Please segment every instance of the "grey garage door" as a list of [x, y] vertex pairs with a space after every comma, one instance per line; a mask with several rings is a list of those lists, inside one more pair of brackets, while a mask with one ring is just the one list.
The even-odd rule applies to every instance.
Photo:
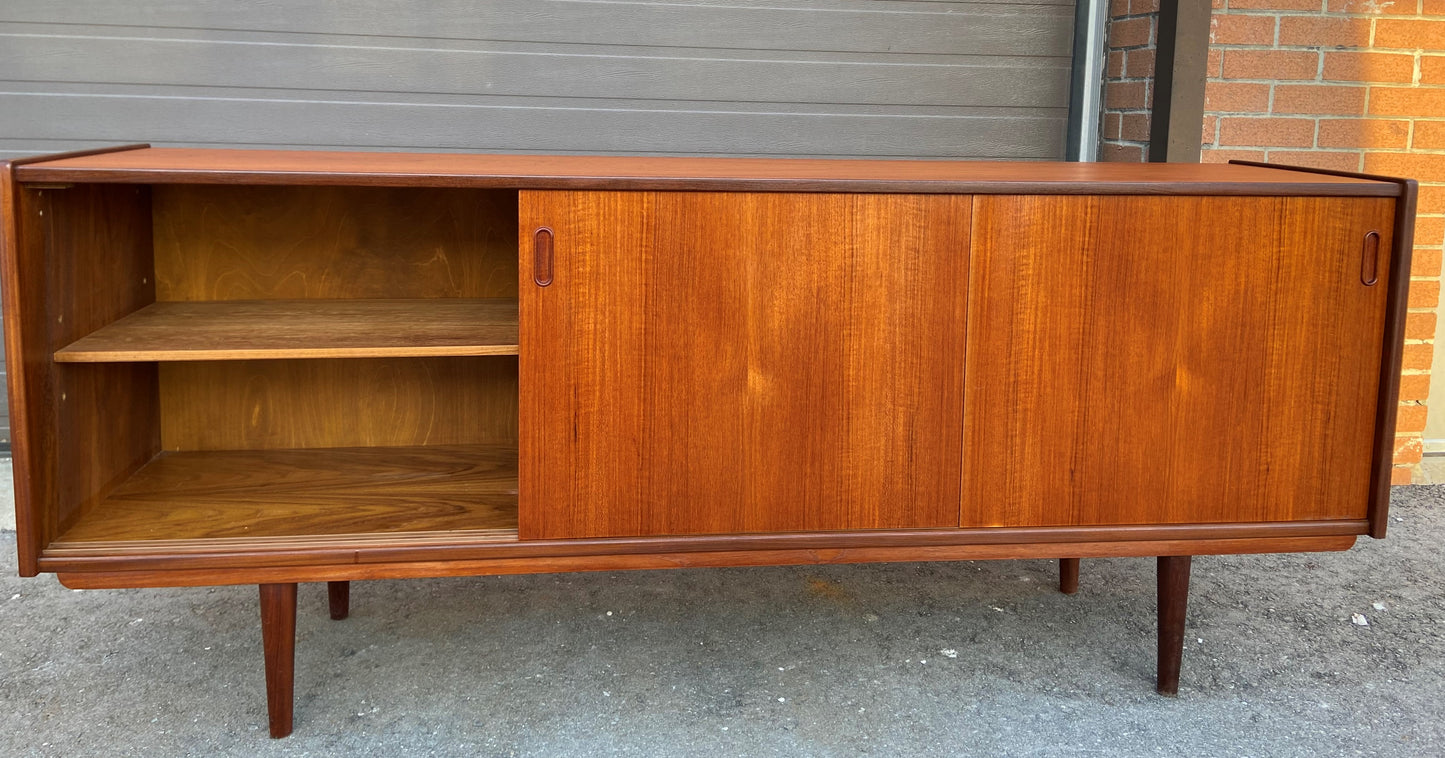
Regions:
[[112, 143], [147, 142], [158, 145], [646, 154], [1060, 159], [1064, 155], [1074, 8], [1072, 0], [946, 2], [930, 0], [678, 0], [663, 2], [588, 0], [303, 0], [250, 3], [228, 0], [5, 0], [0, 3], [0, 158]]

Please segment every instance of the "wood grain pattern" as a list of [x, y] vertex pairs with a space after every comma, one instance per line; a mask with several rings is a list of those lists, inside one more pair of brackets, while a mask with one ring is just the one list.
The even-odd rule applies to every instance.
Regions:
[[329, 615], [332, 620], [344, 620], [349, 616], [350, 583], [345, 581], [327, 582], [328, 594], [328, 607]]
[[[1399, 193], [1394, 208], [1393, 237], [1388, 265], [1390, 270], [1380, 367], [1375, 430], [1375, 446], [1369, 510], [1370, 537], [1381, 540], [1386, 536], [1399, 404], [1398, 398], [1403, 360], [1404, 338], [1409, 299], [1409, 289], [1418, 193], [1418, 181], [1411, 179], [1314, 167], [1275, 165], [1274, 167], [1296, 172], [1388, 182], [1398, 185]], [[1235, 159], [1229, 164], [1260, 167], [1273, 165]]]
[[[754, 566], [846, 564], [867, 562], [1022, 559], [1048, 558], [1056, 546], [1045, 544], [943, 546], [927, 548], [861, 548], [830, 550], [766, 550], [735, 552], [693, 552], [673, 554], [611, 554], [543, 559], [519, 558], [252, 568], [215, 567], [202, 569], [169, 571], [63, 572], [58, 577], [64, 586], [76, 589], [222, 585], [293, 581], [340, 581], [568, 572]], [[1355, 536], [1303, 538], [1076, 543], [1070, 546], [1081, 558], [1153, 556], [1189, 552], [1198, 555], [1212, 555], [1349, 550], [1356, 540]]]
[[1080, 558], [1060, 558], [1059, 563], [1060, 576], [1059, 583], [1060, 592], [1064, 594], [1074, 594], [1078, 591], [1080, 571]]
[[1404, 355], [1404, 343], [1409, 305], [1409, 294], [1418, 194], [1418, 186], [1415, 180], [1403, 179], [1398, 181], [1402, 193], [1395, 203], [1395, 214], [1389, 265], [1388, 290], [1385, 309], [1382, 350], [1379, 370], [1380, 384], [1377, 400], [1374, 459], [1372, 473], [1369, 515], [1371, 524], [1370, 537], [1377, 539], [1385, 538], [1389, 521], [1390, 493], [1392, 482], [1400, 387]]
[[516, 520], [516, 477], [515, 448], [495, 445], [447, 445], [424, 447], [162, 453], [89, 510], [59, 539], [64, 543], [192, 539], [252, 538], [448, 530], [515, 530]]
[[187, 184], [239, 184], [493, 187], [497, 188], [821, 192], [883, 192], [973, 194], [997, 193], [1016, 194], [1197, 194], [1398, 196], [1399, 188], [1392, 183], [1256, 167], [1213, 164], [1157, 164], [748, 158], [696, 158], [335, 152], [153, 148], [145, 150], [59, 160], [18, 167], [20, 181], [156, 182]]
[[299, 300], [172, 302], [153, 303], [68, 345], [55, 353], [56, 362], [91, 362], [506, 355], [517, 354], [517, 301], [512, 299], [441, 298], [397, 300]]
[[[47, 345], [61, 346], [153, 301], [154, 289], [149, 188], [108, 185], [78, 185], [68, 188], [45, 191], [48, 333]], [[151, 458], [159, 449], [157, 374], [154, 364], [117, 364], [86, 367], [53, 367], [57, 421], [56, 499], [53, 505], [57, 529], [61, 531], [89, 505]]]
[[989, 197], [977, 202], [969, 334], [963, 525], [1123, 524], [1356, 519], [1366, 516], [1386, 283], [1367, 288], [1359, 282], [1359, 249], [1365, 232], [1391, 233], [1393, 201], [1329, 199]]
[[294, 661], [297, 588], [296, 583], [268, 583], [259, 585], [260, 610], [269, 730], [271, 738], [285, 737], [293, 731], [293, 716]]
[[[521, 534], [525, 538], [648, 535], [956, 525], [964, 303], [969, 197], [525, 192], [519, 233], [529, 241], [537, 226], [555, 229], [554, 283], [522, 290]], [[530, 256], [523, 256], [522, 280], [532, 281]]]
[[741, 552], [764, 550], [851, 550], [863, 548], [918, 549], [958, 546], [1051, 545], [1057, 554], [1074, 554], [1076, 543], [1139, 542], [1180, 544], [1246, 540], [1274, 542], [1308, 538], [1354, 536], [1366, 533], [1369, 524], [1362, 520], [1158, 526], [876, 530], [544, 540], [519, 540], [515, 531], [466, 531], [215, 538], [189, 540], [159, 539], [81, 543], [56, 542], [47, 547], [41, 561], [49, 570], [94, 571], [301, 566], [318, 566], [340, 563], [430, 562], [503, 558], [551, 558], [608, 555]]
[[130, 145], [0, 162], [0, 270], [0, 298], [3, 302], [3, 321], [8, 400], [12, 433], [18, 568], [22, 577], [38, 574], [38, 558], [44, 547], [58, 532], [56, 501], [58, 426], [56, 407], [57, 381], [50, 355], [57, 346], [50, 343], [50, 318], [45, 297], [49, 293], [46, 243], [45, 192], [20, 186], [14, 173], [18, 167], [41, 160], [83, 156], [103, 152], [144, 148], [148, 145]]
[[1177, 696], [1183, 649], [1191, 564], [1192, 560], [1189, 555], [1178, 556], [1160, 556], [1157, 560], [1157, 612], [1158, 620], [1157, 659], [1157, 680], [1156, 689], [1161, 695]]
[[3, 258], [3, 321], [14, 474], [18, 572], [24, 577], [38, 574], [38, 559], [46, 544], [57, 535], [55, 500], [56, 443], [55, 388], [50, 353], [48, 316], [43, 294], [46, 290], [45, 242], [42, 192], [20, 186], [13, 177], [13, 163], [0, 163], [0, 254]]
[[389, 298], [515, 298], [517, 293], [516, 198], [514, 193], [448, 189], [393, 189], [350, 187], [194, 187], [163, 185], [154, 189], [156, 298], [163, 301]]
[[511, 355], [474, 358], [404, 358], [172, 362], [160, 364], [161, 439], [164, 450], [180, 451], [436, 445], [482, 443], [516, 444], [517, 437], [517, 359]]

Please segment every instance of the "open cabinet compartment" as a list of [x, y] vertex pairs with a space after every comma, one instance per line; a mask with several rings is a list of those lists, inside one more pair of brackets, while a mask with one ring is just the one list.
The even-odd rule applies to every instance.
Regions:
[[44, 493], [49, 549], [145, 550], [145, 544], [222, 540], [234, 547], [265, 549], [319, 539], [391, 539], [442, 532], [485, 540], [515, 539], [517, 518], [517, 193], [486, 189], [275, 186], [79, 184], [30, 192], [45, 229], [49, 376], [54, 395], [54, 492]]

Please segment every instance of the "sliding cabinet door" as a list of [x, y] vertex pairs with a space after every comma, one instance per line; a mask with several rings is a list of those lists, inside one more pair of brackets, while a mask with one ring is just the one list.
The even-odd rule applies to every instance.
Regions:
[[975, 211], [966, 404], [964, 526], [1008, 526], [1250, 522], [1366, 518], [1393, 216], [1393, 200], [1358, 198], [979, 196]]
[[956, 526], [959, 506], [964, 329], [970, 198], [951, 196], [542, 191], [522, 194], [520, 531], [523, 538], [604, 537]]

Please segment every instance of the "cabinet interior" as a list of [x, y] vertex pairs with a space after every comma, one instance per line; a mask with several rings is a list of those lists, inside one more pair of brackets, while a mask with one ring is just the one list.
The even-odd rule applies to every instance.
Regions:
[[490, 539], [515, 537], [517, 520], [517, 193], [501, 189], [187, 185], [76, 185], [39, 191], [47, 224], [47, 283], [55, 304], [50, 346], [59, 393], [57, 543], [266, 538], [475, 531]]

